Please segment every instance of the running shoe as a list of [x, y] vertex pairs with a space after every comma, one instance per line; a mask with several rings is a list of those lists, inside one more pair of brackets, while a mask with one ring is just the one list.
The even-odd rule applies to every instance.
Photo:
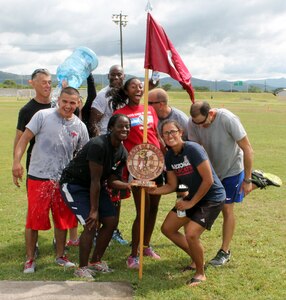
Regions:
[[88, 280], [93, 280], [95, 275], [93, 271], [92, 271], [86, 266], [84, 267], [78, 268], [74, 271], [74, 275], [77, 277]]
[[138, 256], [134, 257], [133, 256], [129, 256], [126, 262], [128, 268], [131, 269], [139, 269], [139, 258]]
[[128, 241], [123, 239], [121, 232], [117, 229], [115, 230], [114, 230], [113, 234], [112, 239], [122, 245], [127, 245], [128, 243]]
[[92, 262], [88, 263], [88, 267], [89, 269], [94, 271], [96, 272], [105, 273], [109, 273], [114, 271], [113, 269], [109, 268], [109, 267], [106, 262], [102, 261], [98, 261], [100, 262], [90, 263]]
[[75, 264], [68, 260], [67, 256], [63, 255], [65, 256], [63, 256], [56, 258], [55, 262], [59, 265], [64, 267], [66, 268], [70, 268], [75, 267]]
[[35, 272], [36, 264], [34, 260], [35, 259], [32, 259], [28, 260], [25, 262], [24, 269], [23, 273], [33, 273]]
[[148, 246], [150, 247], [144, 247], [143, 251], [143, 255], [146, 256], [152, 257], [153, 258], [157, 260], [160, 260], [161, 259], [160, 255], [155, 252], [152, 248], [153, 247]]
[[228, 262], [230, 261], [231, 255], [230, 251], [226, 252], [224, 250], [220, 249], [217, 253], [215, 257], [209, 262], [209, 264], [215, 267], [218, 267], [224, 265]]

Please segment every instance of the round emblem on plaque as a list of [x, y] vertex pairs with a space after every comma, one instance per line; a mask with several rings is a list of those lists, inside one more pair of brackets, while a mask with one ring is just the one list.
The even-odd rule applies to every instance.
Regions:
[[134, 146], [129, 153], [127, 161], [127, 166], [128, 170], [132, 176], [142, 182], [142, 185], [145, 185], [145, 181], [147, 182], [156, 178], [162, 173], [164, 166], [164, 157], [160, 149], [152, 144], [144, 143]]

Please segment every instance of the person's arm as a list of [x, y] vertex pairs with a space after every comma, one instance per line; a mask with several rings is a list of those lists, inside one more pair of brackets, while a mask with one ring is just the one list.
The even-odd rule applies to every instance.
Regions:
[[119, 189], [121, 190], [126, 189], [130, 189], [131, 187], [131, 183], [127, 182], [125, 182], [119, 179], [116, 175], [113, 174], [109, 177], [108, 182], [108, 186], [113, 189]]
[[96, 97], [97, 96], [96, 89], [93, 76], [91, 73], [87, 78], [87, 98], [83, 107], [81, 111], [82, 115], [82, 120], [87, 126], [90, 118], [90, 112], [92, 104], [92, 103]]
[[14, 159], [15, 151], [16, 147], [20, 139], [23, 134], [23, 131], [22, 131], [18, 129], [16, 129], [16, 132], [14, 140], [13, 151], [13, 157]]
[[34, 135], [31, 130], [28, 129], [27, 128], [21, 136], [15, 148], [14, 152], [14, 156], [12, 169], [13, 179], [14, 184], [18, 187], [20, 187], [19, 181], [18, 180], [22, 181], [22, 177], [24, 172], [24, 169], [21, 164], [21, 160], [24, 153], [28, 144], [34, 136]]
[[98, 214], [99, 200], [101, 185], [101, 181], [100, 181], [102, 174], [103, 170], [103, 166], [100, 165], [92, 161], [89, 161], [89, 166], [91, 179], [90, 190], [90, 210], [88, 218], [85, 220], [87, 228], [90, 230], [94, 227], [95, 227], [98, 221]]
[[[244, 161], [244, 171], [245, 175], [244, 175], [246, 180], [251, 179], [252, 168], [253, 162], [253, 150], [251, 145], [247, 136], [246, 136], [236, 143], [238, 144], [238, 146], [242, 149], [243, 153]], [[243, 181], [242, 185], [242, 189], [243, 191], [245, 196], [252, 191], [252, 184], [251, 182]]]
[[90, 116], [88, 126], [90, 134], [91, 132], [92, 137], [98, 136], [100, 134], [99, 129], [97, 124], [99, 123], [103, 116], [103, 114], [96, 109], [92, 107], [90, 112]]
[[196, 205], [206, 194], [208, 192], [214, 181], [212, 174], [211, 166], [209, 160], [204, 160], [204, 161], [200, 163], [197, 167], [197, 169], [202, 179], [202, 181], [198, 189], [191, 199], [190, 201], [185, 201], [181, 200], [176, 203], [176, 208], [179, 210], [185, 210], [190, 208]]
[[146, 188], [146, 190], [149, 194], [156, 195], [162, 195], [171, 193], [176, 191], [178, 185], [178, 181], [177, 177], [174, 172], [175, 171], [167, 171], [167, 182], [165, 185], [155, 188]]

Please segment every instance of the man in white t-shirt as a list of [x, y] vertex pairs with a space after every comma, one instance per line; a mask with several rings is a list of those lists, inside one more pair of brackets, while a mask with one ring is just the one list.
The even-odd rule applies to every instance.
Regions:
[[118, 88], [122, 87], [125, 76], [123, 69], [120, 65], [113, 65], [110, 69], [108, 75], [109, 85], [100, 90], [97, 95], [92, 104], [90, 115], [89, 124], [89, 129], [94, 133], [93, 136], [101, 135], [107, 133], [107, 125], [109, 120], [113, 113], [113, 110], [109, 102], [110, 98], [109, 96], [106, 96], [106, 93], [110, 91], [113, 88]]

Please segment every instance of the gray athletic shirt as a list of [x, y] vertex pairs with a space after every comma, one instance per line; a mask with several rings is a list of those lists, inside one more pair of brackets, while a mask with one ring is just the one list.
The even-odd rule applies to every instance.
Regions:
[[51, 108], [38, 111], [32, 118], [26, 127], [35, 135], [35, 144], [32, 151], [31, 160], [28, 172], [29, 175], [39, 178], [46, 179], [59, 180], [63, 169], [73, 157], [75, 152], [79, 150], [88, 142], [89, 138], [86, 126], [75, 114], [71, 120], [66, 120], [59, 115], [56, 108]]
[[183, 140], [187, 140], [188, 138], [188, 116], [182, 111], [176, 108], [172, 107], [171, 108], [171, 113], [165, 118], [159, 118], [158, 127], [159, 134], [161, 134], [161, 126], [164, 120], [176, 120], [183, 128], [184, 132], [182, 138], [183, 136]]
[[216, 117], [212, 123], [208, 128], [203, 128], [194, 124], [191, 117], [189, 118], [188, 125], [188, 139], [199, 143], [204, 147], [215, 170], [220, 180], [232, 176], [239, 174], [244, 169], [243, 158], [243, 152], [236, 142], [240, 140], [246, 136], [247, 134], [238, 117], [226, 109], [217, 109]]

